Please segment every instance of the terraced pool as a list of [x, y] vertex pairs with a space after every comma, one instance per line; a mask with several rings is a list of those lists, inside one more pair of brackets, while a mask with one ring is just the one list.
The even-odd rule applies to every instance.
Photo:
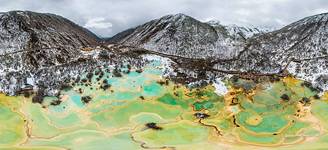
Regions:
[[[244, 149], [248, 146], [252, 149], [262, 148], [271, 149], [303, 148], [314, 149], [328, 148], [327, 134], [328, 124], [328, 94], [324, 93], [319, 100], [314, 98], [319, 93], [301, 85], [303, 81], [289, 77], [277, 81], [271, 82], [264, 79], [258, 83], [251, 81], [239, 79], [237, 81], [229, 78], [223, 79], [229, 93], [222, 95], [215, 93], [216, 88], [210, 85], [202, 88], [189, 90], [183, 85], [174, 83], [165, 79], [160, 79], [161, 71], [156, 68], [161, 62], [155, 61], [138, 72], [134, 69], [128, 69], [127, 65], [115, 69], [123, 76], [118, 78], [114, 68], [105, 68], [92, 72], [92, 77], [87, 73], [81, 76], [81, 81], [71, 80], [72, 88], [61, 91], [62, 97], [46, 97], [41, 105], [32, 103], [31, 97], [18, 96], [13, 98], [0, 93], [0, 148], [23, 149], [133, 149], [155, 148], [162, 149]], [[57, 105], [51, 105], [51, 102], [59, 100], [62, 102]], [[288, 101], [281, 98], [282, 94], [288, 95]], [[310, 103], [302, 101], [304, 97], [310, 99]], [[92, 101], [83, 101], [86, 97], [90, 97]], [[155, 123], [156, 127], [150, 125], [146, 123]]]

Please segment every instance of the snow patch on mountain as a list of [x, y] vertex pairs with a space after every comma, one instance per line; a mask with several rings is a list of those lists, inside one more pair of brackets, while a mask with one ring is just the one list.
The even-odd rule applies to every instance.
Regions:
[[89, 35], [79, 26], [72, 22], [67, 19], [57, 15], [52, 14], [48, 14], [38, 13], [27, 11], [12, 11], [10, 12], [1, 13], [0, 24], [0, 55], [9, 54], [7, 53], [16, 52], [22, 50], [30, 50], [46, 48], [59, 48], [57, 47], [65, 48], [78, 49], [88, 45], [94, 45], [99, 42], [94, 38]]

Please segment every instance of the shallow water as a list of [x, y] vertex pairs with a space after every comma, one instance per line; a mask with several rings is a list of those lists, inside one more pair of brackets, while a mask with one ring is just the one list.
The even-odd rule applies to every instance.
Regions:
[[150, 147], [161, 147], [169, 145], [173, 146], [198, 143], [206, 140], [211, 134], [211, 129], [205, 126], [195, 123], [191, 121], [190, 121], [185, 120], [174, 123], [166, 124], [161, 126], [166, 130], [156, 130], [148, 129], [143, 132], [138, 132], [131, 135], [138, 141], [146, 141], [146, 142], [145, 146]]
[[[258, 84], [251, 81], [239, 79], [236, 83], [232, 79], [223, 80], [229, 90], [228, 94], [222, 96], [214, 93], [215, 88], [210, 85], [200, 89], [189, 90], [183, 85], [177, 85], [165, 79], [159, 79], [162, 72], [154, 67], [162, 65], [157, 60], [144, 68], [142, 73], [137, 73], [133, 69], [127, 74], [122, 73], [123, 77], [113, 77], [113, 73], [105, 73], [101, 79], [96, 79], [100, 76], [94, 75], [90, 82], [76, 84], [72, 89], [62, 92], [61, 104], [56, 106], [50, 105], [53, 100], [60, 100], [56, 97], [45, 97], [43, 104], [33, 104], [30, 98], [20, 97], [10, 97], [0, 94], [0, 137], [6, 137], [0, 139], [0, 148], [31, 149], [55, 149], [59, 148], [74, 149], [102, 149], [106, 148], [117, 149], [171, 148], [182, 149], [244, 149], [248, 146], [269, 149], [273, 146], [280, 149], [289, 148], [323, 148], [327, 145], [328, 111], [327, 93], [319, 100], [312, 99], [317, 92], [301, 85], [302, 81], [288, 77], [278, 82], [271, 83], [267, 81]], [[161, 130], [152, 129], [144, 125], [153, 121]], [[104, 79], [112, 86], [105, 90], [100, 88]], [[311, 104], [304, 105], [301, 101], [303, 97], [311, 98]], [[86, 104], [80, 100], [84, 96], [90, 96], [92, 100]], [[281, 94], [286, 94], [290, 97], [290, 101], [285, 101], [280, 98]], [[195, 113], [208, 114], [202, 119], [196, 118]], [[119, 70], [127, 71], [126, 65]], [[81, 78], [87, 77], [85, 73]], [[81, 87], [82, 93], [78, 92]]]

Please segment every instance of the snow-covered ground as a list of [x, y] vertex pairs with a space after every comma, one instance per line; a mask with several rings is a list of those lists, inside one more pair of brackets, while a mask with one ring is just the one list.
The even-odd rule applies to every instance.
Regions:
[[146, 54], [142, 55], [142, 58], [150, 61], [160, 61], [161, 63], [161, 65], [156, 67], [159, 68], [163, 73], [164, 74], [160, 77], [163, 78], [163, 77], [166, 78], [170, 78], [171, 76], [175, 76], [178, 74], [176, 73], [175, 73], [173, 68], [172, 65], [172, 64], [176, 62], [174, 62], [169, 58], [162, 57], [157, 55], [150, 54]]
[[[156, 67], [159, 68], [164, 73], [161, 77], [169, 78], [173, 75], [174, 76], [176, 76], [176, 72], [174, 72], [174, 68], [172, 67], [172, 63], [176, 63], [171, 60], [171, 59], [163, 57], [156, 55], [150, 54], [149, 54], [142, 55], [142, 58], [151, 61], [160, 61], [161, 63], [161, 65]], [[228, 90], [224, 82], [221, 81], [221, 78], [218, 78], [213, 82], [212, 87], [213, 85], [216, 89], [217, 90], [213, 91], [219, 95], [224, 95], [228, 93]], [[203, 80], [205, 81], [193, 82], [191, 83], [187, 86], [198, 85], [196, 84], [201, 84], [201, 82], [205, 82], [209, 83], [209, 80]], [[190, 76], [194, 76], [195, 78], [195, 74]]]
[[226, 87], [224, 82], [222, 82], [220, 78], [217, 78], [215, 82], [214, 81], [212, 85], [216, 88], [216, 89], [217, 90], [213, 91], [219, 95], [224, 95], [228, 93], [228, 91], [227, 87]]

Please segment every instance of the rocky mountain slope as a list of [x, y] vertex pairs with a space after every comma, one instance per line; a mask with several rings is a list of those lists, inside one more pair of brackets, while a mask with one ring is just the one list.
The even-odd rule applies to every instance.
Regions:
[[[210, 66], [223, 70], [251, 71], [261, 73], [273, 73], [284, 67], [290, 58], [301, 59], [308, 59], [299, 63], [291, 62], [287, 70], [294, 75], [306, 79], [310, 79], [318, 86], [328, 90], [328, 63], [327, 54], [327, 32], [328, 13], [308, 17], [293, 23], [281, 29], [270, 32], [270, 30], [248, 26], [224, 25], [214, 21], [203, 23], [191, 17], [181, 14], [165, 16], [159, 19], [148, 22], [138, 27], [122, 32], [111, 38], [111, 42], [125, 45], [132, 49], [136, 47], [164, 53], [165, 54], [157, 54], [168, 60], [174, 55], [183, 57], [173, 57], [174, 64], [164, 72], [164, 76], [176, 81], [188, 83], [194, 82], [200, 83], [213, 81], [225, 76], [227, 74], [206, 69], [204, 63], [204, 57]], [[19, 11], [17, 12], [2, 13], [0, 19], [0, 69], [0, 90], [12, 95], [18, 90], [23, 77], [33, 77], [39, 88], [46, 89], [45, 94], [49, 95], [54, 94], [61, 83], [88, 71], [92, 71], [95, 67], [108, 66], [114, 67], [125, 62], [131, 62], [140, 67], [152, 59], [141, 58], [123, 48], [125, 50], [109, 50], [111, 60], [98, 60], [96, 53], [86, 56], [81, 62], [77, 58], [82, 55], [81, 48], [85, 46], [97, 44], [99, 42], [80, 27], [64, 18], [54, 15]], [[120, 51], [126, 53], [123, 55], [119, 54]]]
[[81, 27], [67, 19], [57, 15], [38, 13], [26, 11], [11, 11], [13, 12], [0, 13], [0, 61], [0, 69], [5, 70], [9, 68], [19, 70], [36, 68], [64, 64], [70, 61], [70, 59], [74, 58], [80, 55], [82, 47], [96, 45], [100, 42], [90, 35]]
[[323, 56], [328, 56], [328, 42], [327, 38], [328, 34], [328, 30], [327, 26], [328, 22], [328, 13], [325, 14], [321, 14], [308, 17], [295, 22], [279, 30], [278, 30], [264, 34], [258, 34], [252, 37], [247, 40], [247, 45], [241, 53], [239, 53], [235, 60], [226, 62], [219, 62], [214, 66], [217, 68], [235, 70], [252, 70], [256, 72], [268, 73], [269, 72], [276, 72], [280, 69], [284, 68], [290, 58], [305, 60], [298, 63], [292, 62], [287, 69], [296, 76], [313, 81], [327, 82], [322, 79], [327, 79], [328, 69], [328, 58]]
[[[230, 38], [232, 40], [236, 41], [241, 40], [245, 41], [246, 39], [251, 37], [256, 34], [267, 33], [265, 32], [274, 31], [269, 29], [272, 29], [270, 28], [262, 28], [256, 27], [253, 25], [245, 22], [241, 22], [239, 25], [235, 24], [223, 25], [220, 21], [214, 20], [210, 20], [212, 21], [205, 22], [216, 29], [216, 31], [224, 34], [226, 38]], [[240, 38], [242, 39], [237, 39]]]
[[116, 34], [117, 35], [115, 35], [111, 37], [107, 40], [106, 41], [106, 42], [111, 43], [117, 43], [119, 42], [134, 32], [139, 26], [135, 28], [132, 28], [128, 29]]
[[134, 46], [164, 53], [189, 57], [197, 57], [207, 53], [214, 47], [217, 40], [224, 35], [217, 34], [214, 28], [207, 24], [201, 22], [191, 17], [187, 16], [183, 14], [178, 14], [176, 15], [168, 15], [156, 20], [153, 20], [144, 24], [139, 27], [132, 33], [128, 36], [118, 42], [125, 45]]
[[24, 11], [14, 11], [10, 12], [0, 13], [0, 86], [0, 90], [12, 94], [18, 89], [22, 78], [27, 77], [32, 77], [40, 70], [55, 66], [62, 66], [68, 64], [81, 55], [81, 49], [86, 46], [98, 45], [99, 41], [88, 34], [83, 28], [63, 17], [52, 14], [47, 14]]
[[240, 51], [242, 51], [247, 39], [255, 34], [264, 33], [268, 31], [250, 26], [224, 25], [217, 21], [211, 21], [204, 23], [184, 14], [177, 14], [175, 15], [168, 15], [158, 19], [146, 23], [132, 30], [130, 29], [122, 32], [114, 36], [110, 42], [123, 44], [160, 52], [167, 54], [176, 55], [191, 58], [201, 58], [214, 56], [228, 59], [237, 56]]
[[80, 48], [84, 46], [91, 45], [98, 43], [96, 39], [92, 37], [88, 34], [79, 26], [65, 18], [52, 14], [45, 14], [26, 11], [11, 11], [13, 12], [0, 13], [0, 54], [22, 50], [40, 48], [61, 47], [76, 48]]
[[328, 34], [328, 14], [321, 14], [313, 16], [307, 17], [291, 24], [279, 30], [274, 31], [267, 34], [254, 37], [250, 42], [252, 46], [249, 48], [255, 51], [272, 52], [277, 53], [277, 58], [278, 60], [285, 57], [307, 58], [325, 55], [327, 54], [328, 42], [327, 36]]
[[87, 33], [99, 41], [103, 41], [103, 39], [95, 34], [93, 32], [86, 28], [83, 28]]
[[164, 16], [159, 19], [148, 22], [138, 28], [133, 32], [118, 42], [125, 45], [133, 46], [159, 52], [191, 58], [206, 58], [216, 68], [226, 70], [231, 70], [250, 71], [262, 73], [273, 73], [285, 67], [290, 58], [301, 59], [310, 59], [299, 63], [292, 62], [287, 69], [295, 75], [305, 79], [311, 79], [311, 81], [326, 79], [328, 67], [328, 62], [327, 58], [317, 58], [328, 55], [328, 43], [327, 39], [328, 35], [328, 14], [321, 14], [308, 17], [295, 22], [280, 29], [272, 31], [273, 28], [259, 28], [252, 26], [223, 25], [216, 21], [212, 21], [204, 23], [200, 22], [193, 18], [182, 14]]

